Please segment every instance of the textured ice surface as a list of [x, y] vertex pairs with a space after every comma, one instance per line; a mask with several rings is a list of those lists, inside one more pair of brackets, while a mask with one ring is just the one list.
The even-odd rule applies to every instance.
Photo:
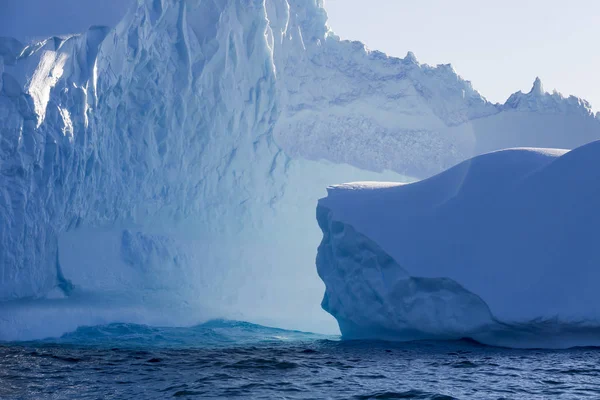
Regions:
[[356, 231], [351, 225], [333, 220], [330, 209], [319, 207], [318, 220], [324, 233], [324, 237], [318, 251], [317, 262], [318, 271], [327, 287], [322, 306], [336, 318], [345, 339], [384, 339], [401, 340], [462, 338], [474, 331], [495, 323], [486, 304], [477, 296], [469, 292], [451, 279], [412, 277], [374, 242]]
[[[326, 331], [334, 325], [316, 304], [323, 286], [314, 272], [314, 252], [319, 240], [318, 228], [312, 224], [314, 203], [331, 183], [358, 180], [411, 180], [405, 176], [426, 177], [478, 153], [509, 146], [552, 146], [572, 148], [599, 136], [600, 123], [585, 102], [548, 94], [534, 88], [503, 106], [489, 103], [447, 65], [432, 67], [419, 64], [412, 53], [402, 60], [367, 50], [361, 43], [342, 41], [328, 30], [321, 0], [227, 0], [221, 1], [139, 0], [116, 29], [95, 27], [80, 35], [53, 38], [26, 46], [12, 39], [0, 38], [0, 301], [53, 298], [55, 314], [41, 310], [37, 318], [40, 331], [2, 306], [0, 316], [19, 332], [19, 320], [31, 335], [44, 335], [44, 321], [56, 314], [69, 318], [74, 296], [84, 294], [132, 299], [143, 304], [189, 305], [190, 309], [213, 309], [220, 316], [302, 329]], [[83, 314], [94, 316], [96, 301]]]
[[[600, 140], [570, 151], [543, 149], [510, 149], [478, 156], [429, 179], [406, 185], [389, 183], [357, 183], [330, 187], [328, 197], [320, 200], [317, 215], [324, 234], [317, 259], [318, 270], [327, 287], [323, 307], [337, 317], [344, 336], [375, 338], [423, 338], [444, 336], [450, 338], [469, 336], [494, 344], [593, 345], [600, 343], [600, 297], [597, 287], [600, 258], [597, 204], [600, 200], [600, 173], [596, 164], [600, 154]], [[412, 291], [413, 281], [426, 283], [427, 289]]]

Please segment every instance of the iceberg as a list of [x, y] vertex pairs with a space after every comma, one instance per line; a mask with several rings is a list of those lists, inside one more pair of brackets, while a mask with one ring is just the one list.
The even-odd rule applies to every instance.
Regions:
[[367, 48], [361, 43], [341, 40], [329, 28], [322, 0], [254, 0], [244, 1], [138, 0], [115, 28], [93, 27], [84, 33], [27, 44], [0, 37], [0, 322], [0, 339], [45, 337], [88, 324], [123, 322], [175, 325], [196, 323], [209, 318], [220, 317], [320, 332], [336, 331], [335, 323], [317, 304], [324, 287], [314, 270], [314, 251], [321, 236], [313, 221], [315, 203], [332, 183], [360, 180], [386, 180], [408, 182], [433, 175], [472, 156], [505, 147], [524, 146], [573, 148], [600, 137], [600, 120], [585, 101], [535, 90], [528, 94], [517, 93], [506, 105], [491, 104], [448, 65], [433, 67], [419, 63], [412, 53], [401, 60]]
[[572, 150], [520, 148], [503, 150], [475, 157], [433, 177], [411, 184], [360, 182], [330, 187], [328, 196], [318, 201], [317, 218], [324, 235], [317, 257], [318, 271], [327, 287], [322, 306], [338, 320], [343, 337], [400, 340], [469, 337], [488, 344], [516, 347], [568, 347], [600, 344], [600, 295], [596, 287], [600, 274], [600, 253], [596, 244], [600, 237], [596, 207], [600, 198], [600, 173], [596, 167], [600, 151], [600, 140]]

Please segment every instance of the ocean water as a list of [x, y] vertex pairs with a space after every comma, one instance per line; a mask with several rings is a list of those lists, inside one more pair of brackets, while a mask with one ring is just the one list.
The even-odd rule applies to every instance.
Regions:
[[343, 341], [333, 337], [269, 328], [242, 322], [213, 321], [193, 328], [160, 328], [123, 324], [81, 328], [58, 339], [30, 342], [0, 343], [0, 399], [163, 399], [174, 398], [351, 399], [600, 399], [600, 348], [579, 348], [567, 350], [518, 350], [488, 347], [470, 341], [393, 343], [387, 342]]

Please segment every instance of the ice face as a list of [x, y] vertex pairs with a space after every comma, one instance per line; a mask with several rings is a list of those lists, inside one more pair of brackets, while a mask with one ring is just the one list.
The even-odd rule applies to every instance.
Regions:
[[[414, 177], [426, 177], [480, 152], [515, 145], [539, 145], [571, 148], [598, 136], [600, 125], [582, 102], [573, 105], [579, 114], [560, 107], [543, 113], [535, 109], [501, 107], [488, 102], [448, 66], [431, 67], [419, 64], [413, 55], [401, 60], [368, 50], [360, 43], [342, 41], [329, 30], [321, 0], [228, 0], [224, 1], [140, 0], [115, 29], [96, 27], [81, 35], [50, 39], [27, 46], [11, 39], [0, 39], [0, 249], [0, 302], [67, 296], [51, 303], [70, 307], [77, 295], [114, 296], [152, 304], [189, 305], [198, 319], [205, 315], [241, 318], [293, 328], [326, 331], [333, 325], [319, 309], [317, 300], [324, 288], [314, 272], [314, 252], [320, 237], [314, 222], [314, 204], [329, 184], [360, 179], [409, 181]], [[37, 316], [40, 326], [29, 333], [43, 335], [43, 317]], [[11, 324], [19, 324], [11, 313]]]
[[460, 339], [474, 332], [488, 329], [496, 323], [488, 307], [480, 297], [468, 291], [451, 279], [443, 278], [425, 278], [411, 276], [374, 242], [358, 232], [350, 225], [333, 219], [331, 210], [321, 205], [317, 211], [317, 219], [323, 232], [323, 239], [319, 247], [316, 264], [320, 276], [327, 285], [322, 307], [336, 318], [345, 339], [411, 340], [428, 339]]
[[[595, 166], [600, 152], [600, 140], [570, 151], [539, 149], [511, 149], [479, 156], [431, 178], [409, 185], [358, 183], [331, 187], [329, 196], [319, 201], [318, 218], [324, 234], [316, 264], [327, 287], [324, 307], [341, 320], [340, 326], [350, 337], [357, 332], [365, 338], [436, 338], [440, 334], [429, 327], [441, 327], [446, 338], [469, 336], [493, 345], [566, 347], [576, 345], [597, 345], [600, 328], [600, 312], [598, 292], [595, 288], [600, 272], [597, 267], [600, 254], [595, 244], [600, 237], [596, 228], [599, 221], [595, 208], [600, 196], [600, 174]], [[449, 279], [462, 290], [450, 289], [443, 313], [436, 309], [436, 292], [419, 291], [423, 308], [421, 320], [413, 320], [406, 306], [407, 300], [377, 284], [382, 281], [392, 285], [400, 279], [386, 279], [381, 271], [388, 265], [389, 274], [401, 274], [404, 280], [417, 277], [429, 280], [437, 290]], [[490, 309], [493, 324], [477, 318], [481, 313], [475, 305], [464, 305], [468, 296], [475, 296]], [[370, 298], [377, 299], [377, 306], [362, 298], [363, 291], [349, 289], [353, 280], [349, 276], [357, 276], [358, 284], [367, 289]], [[355, 233], [343, 245], [334, 243], [339, 234], [349, 230]], [[373, 323], [360, 322], [348, 328], [346, 320], [367, 315]], [[368, 243], [376, 257], [365, 257], [364, 243]], [[341, 298], [342, 307], [331, 306], [330, 298]], [[455, 322], [464, 330], [446, 327]], [[473, 318], [461, 320], [463, 313]]]

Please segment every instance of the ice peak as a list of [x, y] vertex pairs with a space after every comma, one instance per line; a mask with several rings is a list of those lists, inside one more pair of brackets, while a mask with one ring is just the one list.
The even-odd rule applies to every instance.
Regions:
[[407, 54], [404, 59], [406, 61], [404, 62], [418, 64], [418, 61], [415, 55], [412, 51], [408, 51]]
[[540, 78], [538, 77], [536, 77], [535, 81], [534, 81], [532, 89], [530, 93], [536, 95], [542, 95], [545, 93], [543, 85]]

